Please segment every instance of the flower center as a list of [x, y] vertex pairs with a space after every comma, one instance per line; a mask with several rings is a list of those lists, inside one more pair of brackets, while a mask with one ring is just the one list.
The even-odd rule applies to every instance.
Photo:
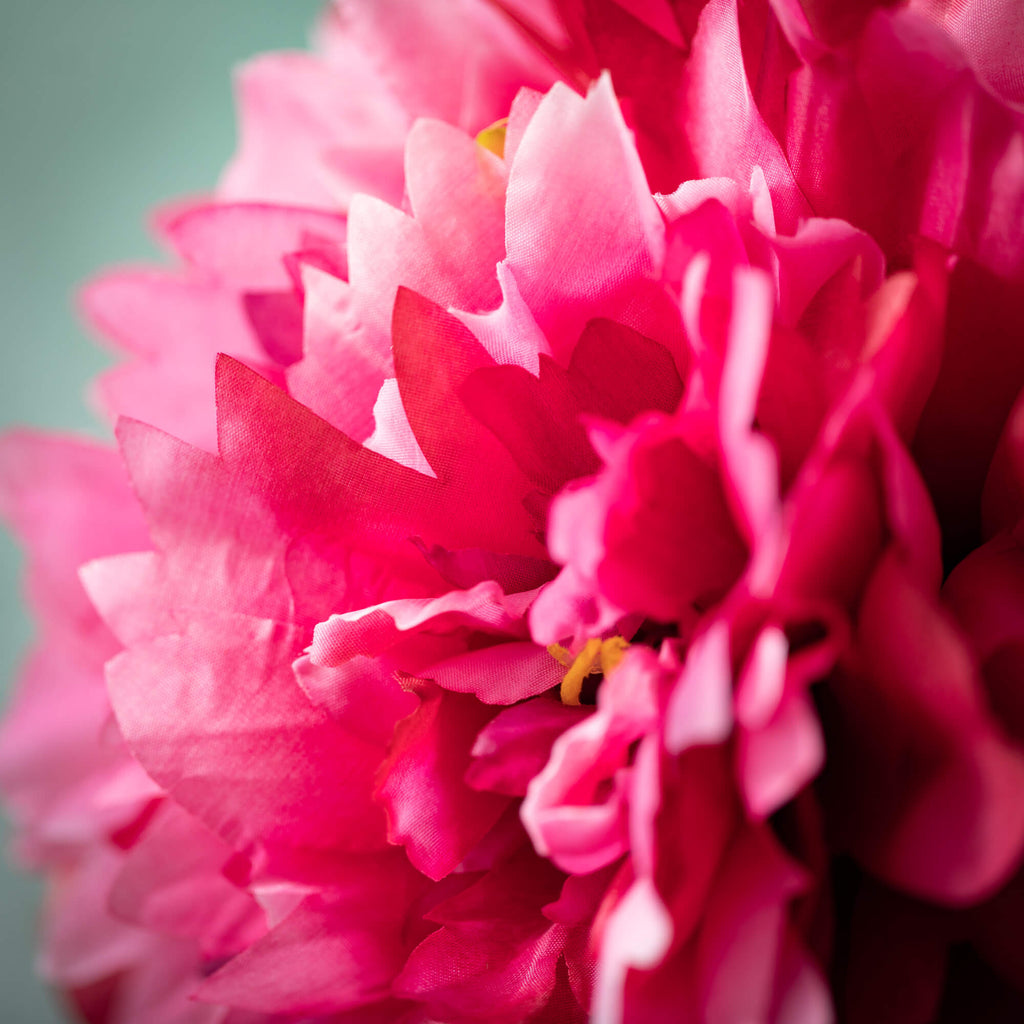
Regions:
[[491, 151], [499, 157], [504, 158], [505, 141], [508, 118], [502, 118], [480, 131], [476, 137], [476, 142], [483, 147]]
[[579, 705], [583, 683], [587, 676], [595, 674], [608, 675], [619, 663], [630, 644], [621, 636], [614, 636], [607, 639], [595, 638], [588, 640], [575, 659], [568, 650], [557, 644], [550, 645], [547, 649], [553, 658], [568, 669], [562, 680], [560, 688], [560, 698], [565, 705]]

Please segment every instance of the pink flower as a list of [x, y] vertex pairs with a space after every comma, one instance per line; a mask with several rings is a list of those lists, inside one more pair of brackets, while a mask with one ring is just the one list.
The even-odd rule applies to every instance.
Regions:
[[298, 1019], [406, 1024], [434, 1021], [826, 1024], [831, 1021], [1018, 1019], [1024, 979], [1015, 933], [1022, 883], [1024, 762], [1021, 393], [1024, 149], [1017, 20], [994, 4], [833, 5], [802, 0], [493, 0], [439, 7], [361, 0], [328, 10], [315, 54], [260, 57], [240, 75], [241, 143], [214, 199], [166, 209], [157, 222], [179, 268], [115, 272], [86, 288], [86, 312], [131, 357], [99, 381], [100, 398], [116, 422], [117, 451], [20, 433], [2, 442], [0, 508], [30, 548], [30, 594], [43, 628], [0, 742], [0, 781], [19, 828], [18, 851], [50, 880], [41, 966], [88, 1021], [229, 1024]]

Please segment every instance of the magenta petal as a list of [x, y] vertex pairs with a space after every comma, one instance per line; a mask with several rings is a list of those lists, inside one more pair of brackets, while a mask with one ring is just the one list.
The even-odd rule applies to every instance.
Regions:
[[432, 685], [415, 683], [415, 690], [421, 706], [398, 725], [390, 754], [380, 769], [377, 797], [387, 810], [389, 842], [404, 844], [411, 863], [430, 878], [439, 879], [451, 872], [496, 823], [508, 805], [508, 797], [476, 791], [463, 781], [470, 763], [470, 753], [477, 735], [494, 714], [494, 710], [467, 695], [448, 693]]
[[556, 700], [542, 697], [509, 707], [501, 712], [480, 731], [472, 750], [473, 759], [466, 775], [466, 781], [475, 788], [524, 797], [531, 779], [542, 771], [550, 758], [552, 745], [564, 732], [593, 712], [585, 706], [568, 706]]
[[505, 1024], [520, 1024], [543, 1008], [556, 984], [556, 966], [566, 941], [566, 927], [551, 923], [540, 910], [558, 895], [559, 876], [549, 866], [528, 856], [521, 856], [485, 876], [465, 892], [437, 908], [433, 915], [445, 925], [423, 941], [412, 953], [395, 985], [397, 993], [424, 1001], [432, 1017], [464, 1024], [479, 1020], [481, 1008], [486, 1006], [487, 1019]]
[[[1024, 780], [1024, 756], [1002, 735], [986, 707], [984, 692], [965, 642], [891, 554], [877, 568], [865, 598], [858, 630], [865, 670], [852, 680], [841, 679], [837, 692], [844, 713], [837, 741], [843, 743], [842, 772], [838, 774], [845, 825], [853, 848], [882, 878], [911, 892], [955, 905], [983, 897], [1005, 880], [1019, 862], [1024, 846], [1024, 809], [1017, 798]], [[850, 773], [851, 755], [858, 764], [859, 779]]]

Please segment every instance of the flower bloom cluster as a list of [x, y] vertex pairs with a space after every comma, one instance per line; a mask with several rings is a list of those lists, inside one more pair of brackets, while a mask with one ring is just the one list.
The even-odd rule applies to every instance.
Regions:
[[1015, 0], [834, 3], [816, 0], [338, 0], [321, 21], [315, 53], [263, 56], [240, 72], [240, 146], [213, 199], [167, 208], [156, 222], [175, 267], [111, 272], [85, 289], [86, 314], [126, 358], [97, 382], [98, 401], [116, 422], [117, 447], [20, 432], [0, 444], [0, 510], [29, 550], [29, 591], [41, 632], [0, 735], [0, 779], [23, 860], [49, 879], [40, 965], [85, 1021], [108, 1024], [524, 1024], [791, 1024], [1021, 1021], [1024, 1009], [1024, 399], [1024, 19]]

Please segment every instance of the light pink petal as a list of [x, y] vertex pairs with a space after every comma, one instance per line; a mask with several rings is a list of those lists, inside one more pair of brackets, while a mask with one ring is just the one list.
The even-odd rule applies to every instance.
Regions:
[[[553, 68], [498, 8], [485, 0], [457, 0], [445, 7], [443, 16], [430, 4], [414, 9], [400, 0], [359, 0], [353, 4], [336, 4], [324, 24], [320, 38], [329, 62], [344, 69], [352, 50], [363, 55], [382, 75], [391, 93], [414, 115], [436, 117], [474, 133], [507, 114], [511, 101], [522, 84], [545, 89], [553, 78]], [[552, 30], [558, 23], [547, 2], [530, 3], [529, 20]]]
[[452, 297], [447, 304], [471, 311], [493, 308], [500, 298], [494, 269], [505, 254], [505, 195], [508, 173], [505, 162], [463, 133], [440, 121], [423, 119], [415, 123], [406, 140], [406, 175], [408, 199], [413, 215], [421, 228], [432, 258], [429, 272], [439, 283], [428, 290], [405, 278], [399, 282], [428, 294], [442, 283]]
[[531, 782], [521, 809], [522, 821], [538, 852], [571, 873], [587, 873], [603, 867], [628, 850], [627, 806], [629, 747], [655, 725], [656, 691], [661, 671], [654, 654], [645, 648], [633, 648], [619, 666], [604, 679], [598, 691], [598, 710], [556, 739], [547, 765]]
[[785, 633], [778, 627], [766, 626], [757, 638], [737, 683], [735, 707], [737, 720], [748, 729], [761, 728], [769, 722], [778, 709], [784, 693], [789, 649]]
[[426, 674], [441, 687], [454, 692], [471, 693], [484, 703], [509, 705], [537, 695], [560, 684], [565, 670], [544, 648], [529, 642], [513, 642], [459, 655], [430, 667]]
[[738, 768], [743, 794], [748, 810], [755, 819], [766, 817], [792, 798], [821, 771], [826, 756], [824, 735], [813, 704], [805, 693], [793, 693], [786, 697], [771, 721], [762, 728], [742, 731], [738, 751]]
[[779, 261], [779, 279], [778, 316], [783, 324], [792, 325], [797, 323], [818, 290], [835, 274], [847, 265], [855, 263], [863, 298], [871, 295], [882, 282], [885, 269], [885, 258], [877, 244], [868, 234], [843, 221], [824, 218], [812, 218], [801, 223], [792, 237], [776, 235], [771, 241], [771, 246]]
[[627, 973], [632, 969], [648, 970], [658, 965], [670, 948], [673, 936], [673, 921], [650, 879], [642, 878], [635, 881], [610, 916], [602, 943], [592, 1017], [594, 1024], [620, 1024], [625, 1018], [624, 991]]
[[160, 271], [130, 271], [110, 274], [91, 283], [81, 294], [86, 315], [103, 335], [138, 358], [102, 374], [97, 385], [103, 406], [112, 417], [123, 416], [136, 417], [209, 450], [216, 449], [215, 412], [211, 387], [216, 356], [220, 351], [257, 364], [267, 358], [247, 317], [239, 296], [212, 283], [176, 277]]
[[193, 997], [207, 967], [194, 942], [159, 936], [128, 972], [116, 979], [116, 995], [113, 1002], [110, 1024], [129, 1024], [143, 1018], [149, 1024], [251, 1024], [246, 1021], [234, 1021], [230, 1011], [197, 1003]]
[[732, 312], [727, 349], [722, 374], [719, 410], [719, 428], [726, 465], [730, 496], [738, 505], [740, 521], [746, 526], [748, 539], [755, 539], [769, 532], [778, 513], [779, 495], [777, 458], [770, 442], [753, 430], [753, 422], [768, 352], [771, 331], [773, 299], [770, 283], [765, 275], [757, 271], [736, 270], [733, 280]]
[[[218, 196], [229, 201], [272, 202], [341, 209], [356, 189], [374, 188], [389, 198], [394, 197], [401, 182], [400, 158], [402, 139], [411, 119], [389, 91], [379, 88], [380, 79], [371, 59], [352, 44], [346, 48], [346, 63], [330, 64], [314, 56], [297, 53], [272, 54], [253, 60], [240, 71], [237, 84], [240, 125], [239, 149], [220, 181]], [[371, 146], [377, 158], [377, 172], [370, 181], [345, 174], [342, 167], [325, 167], [324, 152], [345, 143], [357, 155], [362, 147]]]
[[42, 620], [44, 635], [73, 644], [81, 657], [97, 667], [117, 649], [98, 619], [78, 579], [78, 567], [91, 559], [149, 546], [145, 523], [132, 495], [127, 473], [116, 451], [84, 439], [48, 436], [27, 431], [11, 431], [0, 441], [0, 516], [28, 549], [28, 596]]
[[[653, 200], [608, 79], [603, 77], [584, 100], [559, 83], [549, 92], [528, 125], [510, 171], [506, 217], [506, 242], [509, 266], [515, 276], [521, 294], [548, 339], [556, 360], [566, 363], [584, 322], [595, 316], [613, 316], [625, 301], [619, 292], [627, 282], [647, 281], [659, 272], [664, 253], [664, 230], [661, 214]], [[575, 269], [582, 264], [589, 268], [584, 280]]]
[[539, 373], [538, 356], [552, 354], [548, 339], [539, 327], [532, 311], [523, 299], [513, 271], [504, 258], [496, 266], [497, 281], [501, 291], [501, 301], [497, 308], [489, 312], [479, 313], [456, 310], [455, 314], [474, 335], [496, 363], [521, 366], [535, 376]]
[[42, 948], [38, 966], [41, 973], [53, 982], [67, 986], [83, 985], [130, 967], [135, 961], [152, 954], [154, 941], [144, 930], [116, 921], [107, 910], [106, 903], [111, 884], [122, 863], [120, 851], [98, 844], [91, 848], [87, 856], [68, 866], [56, 879], [49, 899], [43, 923]]
[[205, 203], [194, 205], [167, 218], [160, 225], [161, 234], [183, 260], [217, 281], [240, 291], [278, 291], [290, 288], [293, 282], [284, 259], [284, 255], [318, 248], [335, 249], [344, 254], [345, 222], [343, 217], [325, 211], [261, 203]]
[[90, 600], [103, 620], [121, 644], [127, 647], [163, 634], [174, 632], [179, 623], [162, 591], [166, 582], [165, 565], [156, 552], [145, 551], [94, 560], [82, 566], [79, 575]]
[[302, 358], [288, 369], [287, 380], [290, 393], [317, 414], [357, 440], [364, 440], [373, 431], [373, 405], [383, 383], [393, 372], [387, 334], [364, 321], [357, 297], [349, 283], [315, 267], [305, 266], [302, 272], [304, 292]]
[[416, 440], [402, 406], [397, 380], [390, 378], [384, 381], [373, 408], [374, 428], [373, 434], [363, 442], [365, 447], [425, 475], [436, 476], [423, 454]]
[[754, 167], [762, 168], [771, 193], [780, 231], [790, 235], [800, 218], [808, 216], [811, 211], [795, 180], [780, 146], [759, 112], [747, 80], [740, 45], [739, 17], [736, 0], [710, 0], [701, 13], [688, 64], [686, 92], [686, 130], [696, 167], [695, 177], [727, 176], [742, 182], [749, 181]]
[[729, 648], [729, 632], [726, 623], [720, 620], [714, 623], [691, 643], [683, 670], [670, 693], [665, 711], [664, 740], [667, 751], [677, 754], [693, 745], [720, 743], [727, 737], [732, 728], [732, 678]]
[[499, 637], [520, 638], [526, 633], [523, 617], [533, 598], [533, 593], [506, 596], [494, 581], [486, 581], [467, 591], [453, 591], [438, 598], [390, 601], [378, 606], [333, 616], [316, 627], [310, 653], [314, 662], [324, 665], [337, 665], [357, 655], [374, 656], [384, 653], [405, 635], [423, 631], [435, 636], [467, 629]]
[[0, 733], [0, 785], [10, 812], [19, 829], [18, 850], [28, 860], [37, 863], [70, 844], [93, 842], [132, 822], [160, 791], [132, 758], [111, 724], [111, 712], [99, 666], [85, 666], [56, 644], [33, 655], [24, 668]]

